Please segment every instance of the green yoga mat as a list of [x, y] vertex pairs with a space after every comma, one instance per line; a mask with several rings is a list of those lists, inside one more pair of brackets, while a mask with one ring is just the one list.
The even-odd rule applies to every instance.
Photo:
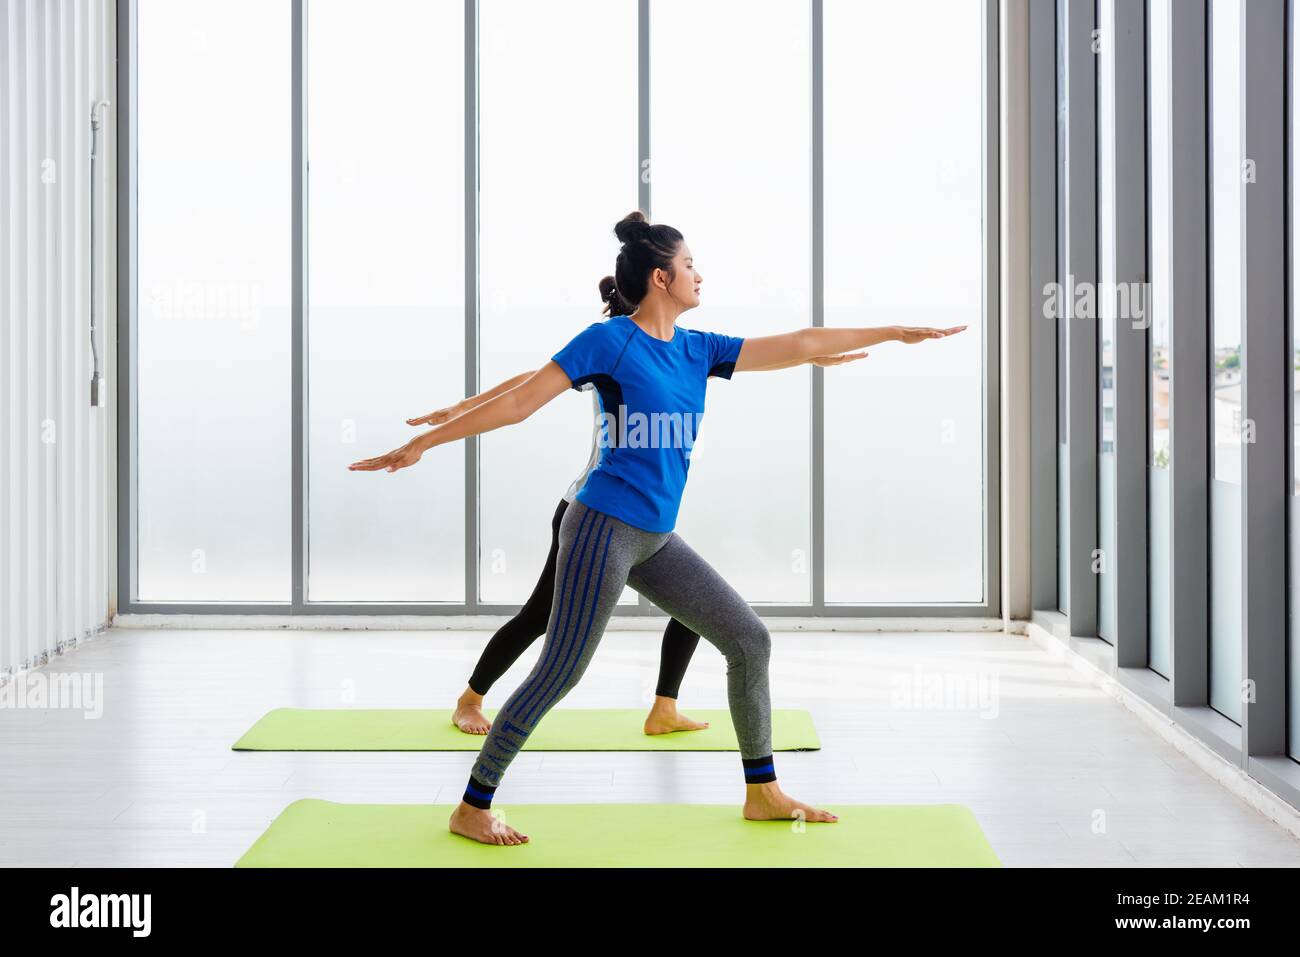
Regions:
[[[485, 736], [464, 733], [451, 723], [451, 710], [386, 709], [281, 709], [270, 711], [233, 745], [233, 750], [270, 751], [479, 751]], [[737, 740], [728, 710], [693, 709], [686, 713], [697, 720], [711, 722], [708, 729], [647, 736], [642, 730], [646, 712], [627, 709], [556, 709], [547, 714], [525, 744], [525, 751], [737, 751]], [[773, 751], [816, 750], [821, 747], [809, 712], [802, 710], [775, 710], [772, 715]], [[493, 720], [496, 710], [484, 711]]]
[[488, 847], [450, 833], [446, 827], [452, 805], [344, 804], [306, 798], [288, 806], [237, 863], [236, 867], [735, 867], [1000, 867], [999, 861], [969, 808], [955, 804], [827, 806], [840, 820], [829, 824], [799, 824], [789, 821], [744, 821], [737, 805], [625, 804], [553, 804], [504, 806], [505, 821], [531, 838], [528, 844]]

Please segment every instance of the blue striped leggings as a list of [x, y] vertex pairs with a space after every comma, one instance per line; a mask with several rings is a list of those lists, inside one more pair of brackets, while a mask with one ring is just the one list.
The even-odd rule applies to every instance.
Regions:
[[677, 534], [643, 531], [576, 501], [567, 509], [561, 525], [554, 597], [543, 651], [530, 674], [499, 710], [474, 765], [464, 800], [479, 807], [487, 807], [509, 764], [550, 709], [579, 682], [593, 655], [625, 586], [629, 585], [670, 615], [717, 647], [727, 660], [728, 701], [748, 783], [774, 780], [768, 671], [771, 643], [767, 628], [741, 596]]

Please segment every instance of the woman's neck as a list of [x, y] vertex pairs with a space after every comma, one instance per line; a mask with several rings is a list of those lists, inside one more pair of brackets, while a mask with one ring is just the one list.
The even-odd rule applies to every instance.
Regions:
[[674, 336], [674, 329], [677, 313], [670, 313], [660, 308], [643, 303], [629, 318], [650, 336], [669, 342]]

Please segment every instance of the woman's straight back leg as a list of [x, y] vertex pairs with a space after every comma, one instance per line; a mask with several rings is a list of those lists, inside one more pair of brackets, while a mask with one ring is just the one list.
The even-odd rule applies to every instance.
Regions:
[[667, 537], [637, 530], [609, 516], [576, 503], [570, 506], [561, 525], [555, 590], [545, 644], [533, 670], [500, 709], [475, 763], [465, 797], [467, 803], [487, 808], [506, 770], [545, 714], [578, 683], [592, 658], [627, 581], [628, 569]]

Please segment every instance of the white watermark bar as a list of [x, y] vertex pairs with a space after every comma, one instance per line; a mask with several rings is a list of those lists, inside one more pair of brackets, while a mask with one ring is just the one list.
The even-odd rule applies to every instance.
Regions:
[[0, 686], [0, 710], [61, 710], [82, 711], [84, 719], [95, 720], [103, 716], [103, 673], [48, 673], [36, 671], [18, 675]]
[[[1048, 319], [1074, 318], [1079, 319], [1098, 319], [1105, 314], [1119, 321], [1128, 321], [1136, 331], [1149, 328], [1149, 304], [1151, 300], [1151, 282], [1129, 281], [1076, 282], [1073, 275], [1069, 273], [1064, 284], [1054, 281], [1046, 283], [1042, 290], [1043, 299], [1042, 316]], [[1113, 307], [1101, 312], [1101, 305]]]

